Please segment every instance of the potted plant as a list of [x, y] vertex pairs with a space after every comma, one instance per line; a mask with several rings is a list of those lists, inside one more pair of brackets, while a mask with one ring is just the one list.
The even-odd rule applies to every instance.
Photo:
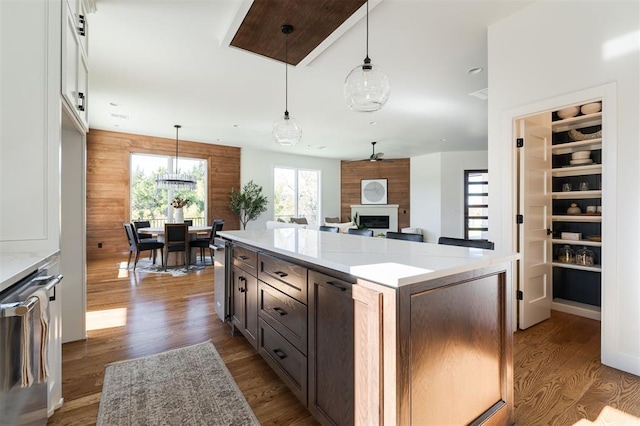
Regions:
[[238, 192], [232, 187], [230, 208], [234, 214], [238, 215], [244, 231], [248, 222], [257, 218], [261, 213], [266, 211], [268, 202], [267, 197], [262, 194], [262, 186], [258, 185], [252, 181], [249, 181], [242, 189], [242, 191]]

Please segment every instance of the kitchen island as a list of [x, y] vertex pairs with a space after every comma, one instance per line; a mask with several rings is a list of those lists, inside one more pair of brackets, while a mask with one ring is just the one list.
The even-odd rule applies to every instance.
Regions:
[[416, 425], [465, 424], [511, 424], [513, 419], [512, 310], [512, 265], [517, 255], [484, 250], [324, 232], [294, 228], [254, 231], [225, 231], [217, 234], [228, 241], [229, 279], [232, 325], [239, 329], [318, 420], [325, 424], [412, 424]]

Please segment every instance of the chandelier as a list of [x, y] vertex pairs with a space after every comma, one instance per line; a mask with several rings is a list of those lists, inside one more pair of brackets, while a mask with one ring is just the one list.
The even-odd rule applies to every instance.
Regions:
[[367, 8], [366, 17], [366, 56], [362, 65], [358, 65], [350, 72], [345, 80], [343, 89], [345, 100], [348, 106], [353, 110], [365, 112], [372, 112], [381, 109], [388, 100], [390, 93], [390, 86], [388, 77], [384, 71], [378, 67], [372, 64], [368, 54], [369, 34], [369, 4], [367, 0], [366, 4]]
[[174, 173], [164, 173], [156, 175], [156, 189], [192, 190], [196, 190], [196, 179], [185, 173], [179, 173], [178, 162], [178, 132], [181, 127], [182, 126], [177, 124], [173, 126], [176, 128], [176, 153]]
[[282, 117], [273, 124], [272, 136], [277, 143], [283, 146], [294, 146], [300, 141], [302, 134], [302, 129], [290, 116], [288, 110], [288, 35], [293, 32], [293, 26], [286, 24], [281, 27], [282, 34], [285, 34], [285, 109], [283, 117]]

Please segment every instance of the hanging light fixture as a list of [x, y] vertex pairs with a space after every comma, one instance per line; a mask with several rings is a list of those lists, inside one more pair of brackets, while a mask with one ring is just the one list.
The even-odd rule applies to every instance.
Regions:
[[353, 110], [367, 112], [377, 111], [382, 108], [389, 98], [390, 92], [390, 86], [388, 77], [384, 71], [378, 67], [372, 64], [368, 54], [369, 34], [369, 4], [367, 0], [366, 4], [367, 8], [366, 17], [366, 56], [363, 64], [356, 67], [349, 73], [344, 83], [344, 97], [349, 107]]
[[285, 34], [285, 109], [283, 117], [282, 117], [273, 124], [272, 136], [277, 143], [284, 146], [294, 146], [300, 141], [302, 134], [302, 129], [290, 116], [288, 110], [288, 35], [293, 32], [293, 26], [286, 24], [281, 27], [282, 34]]
[[176, 128], [176, 153], [174, 173], [170, 173], [158, 174], [156, 177], [156, 188], [161, 189], [193, 190], [196, 188], [196, 180], [188, 174], [179, 173], [178, 164], [178, 132], [181, 127], [182, 126], [177, 124], [173, 126]]

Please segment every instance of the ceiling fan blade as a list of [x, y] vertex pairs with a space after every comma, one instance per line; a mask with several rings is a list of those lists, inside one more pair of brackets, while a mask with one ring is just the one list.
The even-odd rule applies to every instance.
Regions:
[[375, 155], [377, 156], [375, 157], [380, 158], [384, 156], [384, 153], [380, 152]]

